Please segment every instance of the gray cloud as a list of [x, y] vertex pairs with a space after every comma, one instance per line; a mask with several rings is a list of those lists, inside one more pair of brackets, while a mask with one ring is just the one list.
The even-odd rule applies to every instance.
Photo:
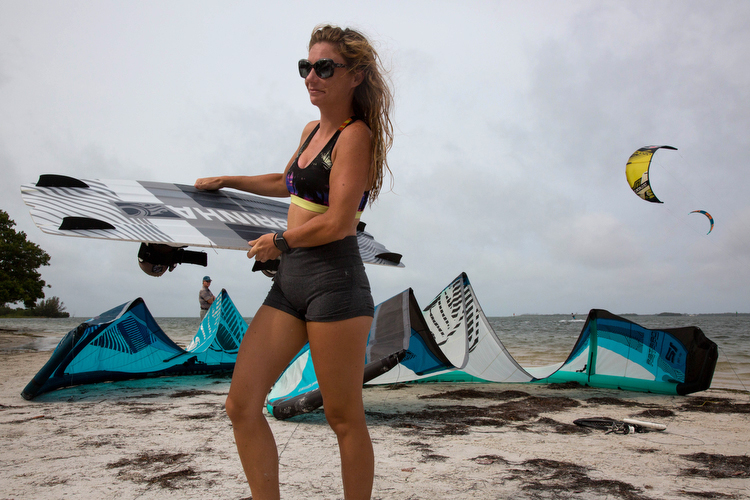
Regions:
[[[390, 158], [395, 184], [363, 217], [372, 233], [392, 250], [404, 253], [405, 269], [367, 268], [378, 302], [410, 286], [426, 303], [459, 273], [466, 270], [488, 315], [585, 311], [596, 306], [619, 312], [721, 312], [747, 309], [750, 250], [750, 207], [746, 201], [750, 71], [743, 59], [750, 46], [747, 2], [495, 2], [415, 2], [372, 5], [273, 5], [184, 3], [120, 4], [69, 1], [50, 4], [3, 2], [0, 6], [0, 159], [3, 169], [2, 206], [28, 235], [52, 255], [52, 265], [41, 270], [51, 289], [75, 314], [92, 315], [142, 295], [156, 316], [197, 315], [197, 291], [204, 273], [229, 291], [243, 314], [252, 315], [268, 289], [268, 279], [249, 272], [250, 264], [241, 252], [209, 252], [209, 269], [183, 267], [157, 280], [140, 272], [135, 263], [136, 244], [46, 236], [33, 226], [18, 189], [48, 171], [89, 178], [123, 178], [191, 183], [199, 176], [279, 171], [293, 153], [304, 123], [317, 117], [296, 74], [295, 61], [306, 54], [307, 37], [318, 20], [359, 27], [376, 39], [396, 89], [396, 139]], [[627, 187], [623, 168], [631, 152], [654, 142], [680, 148], [657, 153], [651, 178], [664, 205], [642, 202]], [[688, 212], [707, 209], [717, 221], [714, 231], [706, 237], [706, 222]], [[323, 10], [336, 13], [329, 19], [318, 19]]]

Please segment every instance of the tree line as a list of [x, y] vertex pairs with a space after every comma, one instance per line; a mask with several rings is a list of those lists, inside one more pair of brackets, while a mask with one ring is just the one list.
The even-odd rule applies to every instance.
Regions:
[[[69, 313], [64, 311], [65, 307], [58, 297], [52, 297], [45, 300], [44, 288], [49, 287], [42, 278], [38, 269], [43, 266], [49, 265], [50, 257], [43, 249], [34, 243], [27, 240], [26, 234], [22, 231], [18, 232], [14, 229], [15, 223], [4, 210], [0, 210], [0, 279], [0, 316], [32, 316], [55, 317], [69, 317]], [[14, 308], [10, 306], [17, 303], [23, 303], [23, 308]]]

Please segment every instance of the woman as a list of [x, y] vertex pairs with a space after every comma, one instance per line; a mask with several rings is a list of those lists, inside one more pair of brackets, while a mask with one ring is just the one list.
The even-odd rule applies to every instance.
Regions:
[[282, 257], [270, 292], [249, 326], [239, 352], [226, 405], [242, 463], [254, 500], [279, 499], [278, 456], [273, 435], [262, 411], [267, 393], [295, 354], [308, 342], [324, 403], [325, 417], [338, 438], [345, 499], [370, 499], [374, 472], [374, 459], [361, 396], [367, 337], [375, 309], [356, 240], [356, 225], [366, 202], [376, 200], [387, 168], [386, 153], [392, 143], [391, 94], [379, 70], [379, 58], [367, 39], [355, 30], [324, 26], [314, 29], [309, 45], [308, 58], [297, 63], [312, 102], [320, 110], [320, 119], [304, 127], [299, 147], [282, 174], [197, 179], [196, 188], [213, 190], [228, 187], [266, 196], [291, 197], [286, 230], [251, 241], [248, 256], [261, 262]]

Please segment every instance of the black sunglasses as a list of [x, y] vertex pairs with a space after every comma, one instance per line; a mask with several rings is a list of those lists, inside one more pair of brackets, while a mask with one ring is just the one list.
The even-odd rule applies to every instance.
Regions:
[[346, 68], [346, 64], [336, 63], [331, 59], [320, 59], [313, 64], [309, 60], [305, 59], [299, 60], [298, 65], [299, 73], [302, 78], [306, 78], [310, 73], [314, 69], [318, 77], [322, 79], [326, 79], [332, 77], [336, 68]]

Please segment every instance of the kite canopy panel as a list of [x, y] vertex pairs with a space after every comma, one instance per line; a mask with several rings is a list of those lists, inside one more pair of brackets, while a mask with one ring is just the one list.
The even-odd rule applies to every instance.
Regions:
[[648, 146], [640, 148], [631, 155], [626, 165], [626, 175], [628, 183], [633, 191], [641, 198], [647, 201], [655, 203], [663, 203], [654, 195], [649, 179], [649, 172], [651, 163], [653, 156], [658, 149], [678, 150], [671, 146], [663, 145], [661, 146]]
[[[383, 331], [391, 332], [400, 340], [389, 345], [378, 357], [397, 352], [399, 361], [391, 368], [381, 365], [382, 374], [374, 377], [366, 375], [365, 382], [369, 385], [410, 382], [561, 383], [574, 381], [586, 386], [668, 394], [687, 394], [709, 389], [718, 356], [717, 346], [697, 327], [651, 330], [601, 309], [591, 310], [575, 345], [565, 361], [555, 365], [525, 368], [520, 366], [506, 349], [483, 312], [466, 274], [462, 273], [432, 301], [422, 314], [433, 342], [418, 328], [411, 327], [421, 323], [415, 311], [418, 307], [410, 289], [378, 306], [370, 342]], [[311, 359], [307, 347], [280, 377], [269, 396], [269, 410], [278, 418], [287, 418], [317, 408], [322, 404]], [[434, 351], [435, 346], [444, 353], [442, 357]], [[420, 370], [421, 362], [429, 368]], [[306, 404], [289, 404], [291, 400]], [[310, 396], [316, 390], [314, 401]]]
[[718, 349], [715, 343], [708, 339], [698, 327], [691, 327], [651, 330], [604, 310], [592, 309], [589, 314], [579, 337], [570, 355], [561, 368], [538, 382], [553, 383], [575, 381], [591, 387], [610, 388], [654, 393], [683, 395], [709, 389], [718, 357]]
[[394, 383], [416, 381], [457, 381], [531, 382], [535, 378], [520, 366], [508, 352], [492, 328], [477, 299], [466, 274], [461, 274], [448, 285], [424, 310], [423, 314], [439, 346], [453, 363], [440, 373], [424, 374], [412, 373], [406, 370], [389, 372], [372, 381], [373, 384]]
[[201, 323], [198, 331], [187, 349], [183, 349], [172, 341], [160, 328], [141, 298], [125, 303], [88, 320], [66, 334], [52, 354], [48, 361], [23, 390], [22, 395], [27, 401], [43, 393], [64, 387], [91, 383], [173, 375], [200, 374], [233, 370], [238, 350], [247, 325], [235, 307], [226, 290], [222, 290]]

